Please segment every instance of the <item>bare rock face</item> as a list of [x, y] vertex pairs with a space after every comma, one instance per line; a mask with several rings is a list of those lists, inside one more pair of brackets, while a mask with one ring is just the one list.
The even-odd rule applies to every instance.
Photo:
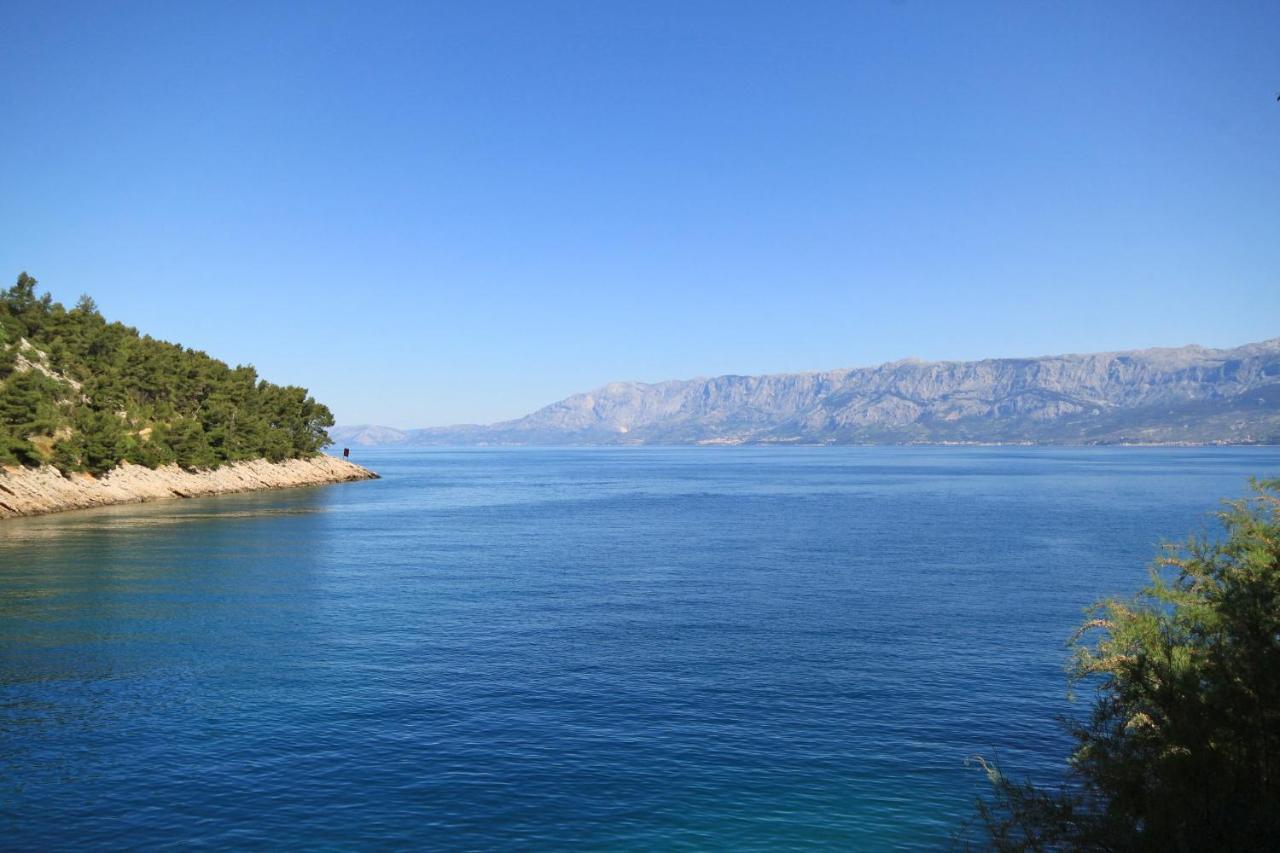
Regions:
[[87, 474], [74, 474], [67, 478], [49, 465], [38, 469], [0, 468], [0, 518], [40, 514], [106, 505], [203, 496], [374, 479], [376, 474], [350, 462], [321, 454], [310, 458], [288, 460], [277, 463], [261, 460], [232, 463], [207, 471], [187, 471], [175, 465], [154, 469], [124, 463], [98, 479]]
[[874, 367], [816, 373], [721, 377], [654, 383], [619, 382], [554, 403], [525, 417], [492, 425], [413, 430], [403, 433], [402, 444], [871, 443], [958, 442], [1017, 442], [1063, 444], [1128, 443], [1280, 443], [1280, 342], [1279, 338], [1231, 349], [1215, 350], [1196, 346], [1123, 352], [961, 362], [898, 361]]

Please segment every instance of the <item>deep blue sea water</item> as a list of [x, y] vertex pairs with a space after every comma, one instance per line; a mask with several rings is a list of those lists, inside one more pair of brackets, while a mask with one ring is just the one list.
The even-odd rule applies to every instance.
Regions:
[[80, 512], [0, 523], [0, 846], [14, 850], [192, 844], [220, 848], [807, 848], [831, 844], [859, 850], [944, 847], [986, 784], [967, 756], [994, 756], [1013, 772], [1050, 780], [1070, 744], [1050, 720], [1082, 709], [1065, 701], [1064, 643], [1090, 600], [1139, 588], [1159, 541], [1209, 529], [1218, 498], [1242, 495], [1249, 474], [1280, 476], [1280, 449], [724, 448], [718, 449], [449, 450], [357, 453], [385, 479], [351, 485]]

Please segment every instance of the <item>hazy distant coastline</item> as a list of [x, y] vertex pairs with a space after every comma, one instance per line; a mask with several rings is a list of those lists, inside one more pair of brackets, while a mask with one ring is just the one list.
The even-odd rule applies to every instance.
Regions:
[[958, 444], [1141, 445], [1280, 444], [1280, 338], [1228, 349], [1190, 346], [1104, 353], [956, 362], [895, 361], [874, 367], [812, 373], [716, 377], [654, 383], [618, 382], [553, 403], [523, 418], [489, 425], [466, 425], [403, 430], [377, 425], [339, 426], [330, 431], [336, 442], [353, 446], [529, 445]]

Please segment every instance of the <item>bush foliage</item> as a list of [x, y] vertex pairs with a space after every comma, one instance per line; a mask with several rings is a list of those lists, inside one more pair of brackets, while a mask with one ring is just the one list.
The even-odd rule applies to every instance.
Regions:
[[1002, 850], [1273, 850], [1280, 844], [1280, 480], [1253, 483], [1253, 497], [1228, 503], [1219, 515], [1226, 534], [1221, 540], [1196, 539], [1168, 549], [1153, 569], [1151, 583], [1133, 601], [1107, 600], [1096, 606], [1074, 642], [1073, 680], [1097, 690], [1090, 720], [1073, 728], [1077, 745], [1070, 759], [1070, 778], [1061, 790], [1049, 791], [1008, 779], [987, 764], [997, 795], [979, 807], [990, 845]]
[[36, 293], [36, 280], [23, 272], [13, 287], [0, 293], [0, 464], [34, 466], [50, 462], [64, 471], [87, 471], [99, 475], [123, 461], [153, 467], [174, 462], [188, 469], [212, 468], [226, 462], [262, 458], [276, 461], [313, 455], [330, 442], [326, 430], [334, 423], [331, 413], [302, 388], [276, 385], [260, 379], [252, 366], [231, 367], [203, 353], [139, 334], [134, 328], [106, 321], [88, 296], [71, 309]]

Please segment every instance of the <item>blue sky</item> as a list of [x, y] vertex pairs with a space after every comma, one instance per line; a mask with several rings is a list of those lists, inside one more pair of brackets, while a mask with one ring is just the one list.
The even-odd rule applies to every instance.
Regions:
[[1230, 345], [1280, 335], [1280, 3], [605, 2], [305, 3], [0, 3], [0, 275], [29, 271], [65, 303], [88, 291], [109, 317], [313, 390], [343, 421], [415, 426], [504, 419], [611, 380], [829, 369], [903, 358], [960, 359], [1182, 344]]

